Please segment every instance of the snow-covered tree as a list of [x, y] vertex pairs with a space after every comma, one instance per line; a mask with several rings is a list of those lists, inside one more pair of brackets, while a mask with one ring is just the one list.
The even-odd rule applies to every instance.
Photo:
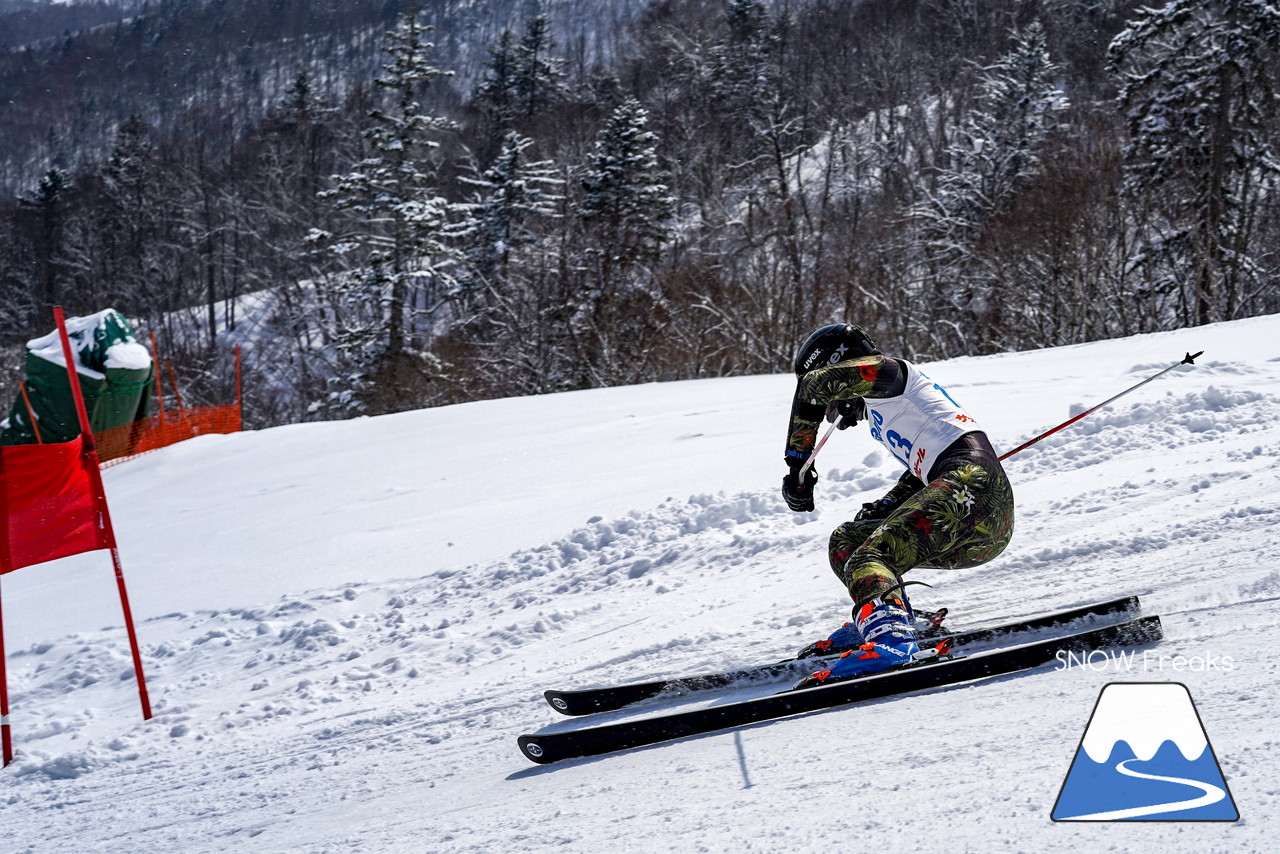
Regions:
[[671, 234], [670, 223], [675, 207], [675, 201], [667, 185], [657, 157], [657, 135], [648, 130], [648, 113], [636, 99], [629, 99], [615, 109], [597, 138], [581, 183], [583, 194], [579, 207], [580, 217], [598, 237], [597, 245], [607, 270], [653, 259]]
[[350, 229], [340, 235], [313, 230], [308, 242], [355, 261], [335, 290], [339, 297], [338, 341], [359, 369], [367, 371], [378, 363], [394, 365], [407, 348], [407, 322], [420, 311], [428, 316], [439, 309], [451, 284], [448, 268], [456, 254], [443, 238], [450, 205], [438, 192], [430, 155], [440, 145], [435, 136], [454, 127], [452, 121], [427, 113], [418, 100], [424, 85], [453, 73], [433, 67], [429, 57], [435, 46], [426, 40], [431, 28], [420, 23], [417, 6], [399, 18], [396, 28], [388, 34], [387, 53], [390, 59], [374, 82], [386, 93], [387, 106], [372, 110], [364, 135], [371, 154], [345, 175], [336, 176], [336, 187], [321, 193], [349, 217]]
[[555, 43], [548, 18], [539, 14], [529, 21], [518, 44], [509, 28], [501, 33], [497, 46], [490, 51], [490, 58], [482, 77], [473, 90], [473, 97], [490, 115], [497, 128], [502, 132], [520, 120], [535, 116], [555, 103], [563, 92], [563, 61], [554, 56]]
[[490, 58], [483, 74], [471, 93], [473, 100], [491, 114], [497, 127], [506, 127], [515, 117], [517, 110], [514, 97], [517, 58], [511, 30], [505, 28], [500, 35], [497, 45], [490, 50]]
[[71, 180], [68, 173], [57, 166], [51, 166], [41, 178], [35, 190], [19, 197], [19, 205], [27, 214], [31, 222], [30, 235], [32, 250], [34, 294], [42, 307], [61, 303], [62, 290], [66, 287], [65, 277], [64, 236], [67, 212], [63, 197], [70, 188]]
[[616, 108], [597, 137], [582, 179], [578, 215], [586, 230], [586, 253], [579, 265], [584, 277], [575, 298], [575, 313], [568, 325], [575, 335], [577, 384], [606, 385], [636, 381], [643, 373], [647, 343], [660, 325], [661, 296], [649, 268], [671, 235], [675, 202], [657, 158], [658, 136], [648, 129], [648, 113], [636, 99], [629, 99]]
[[747, 118], [757, 108], [760, 95], [770, 84], [770, 52], [772, 41], [767, 8], [762, 0], [728, 0], [726, 11], [726, 38], [710, 50], [709, 69], [712, 92], [725, 112]]
[[[944, 316], [954, 316], [958, 309], [967, 327], [958, 334], [983, 339], [985, 327], [999, 327], [1000, 295], [992, 288], [989, 274], [981, 265], [979, 239], [994, 217], [1007, 209], [1019, 187], [1038, 170], [1043, 142], [1060, 122], [1060, 113], [1067, 107], [1067, 98], [1054, 82], [1056, 67], [1049, 57], [1043, 28], [1035, 22], [1015, 36], [1011, 50], [983, 72], [978, 98], [945, 153], [945, 164], [936, 170], [934, 191], [913, 213], [921, 227], [921, 239], [931, 291], [927, 301]], [[935, 334], [942, 327], [930, 322]]]
[[532, 116], [552, 105], [561, 93], [564, 74], [561, 68], [564, 62], [553, 56], [555, 43], [547, 16], [539, 15], [531, 19], [514, 55], [515, 61], [513, 88], [519, 110], [524, 116]]
[[[327, 133], [326, 123], [331, 122], [336, 111], [324, 105], [316, 91], [312, 75], [305, 69], [296, 74], [278, 107], [278, 117], [274, 141], [289, 150], [287, 156], [300, 159], [294, 166], [302, 171], [300, 177], [308, 196], [314, 197], [318, 192], [317, 185]], [[308, 199], [302, 202], [308, 206], [312, 201]]]
[[[262, 235], [274, 245], [292, 237], [299, 221], [318, 228], [333, 212], [332, 207], [318, 196], [340, 156], [336, 150], [335, 127], [337, 110], [324, 104], [316, 91], [312, 75], [305, 69], [296, 74], [277, 107], [264, 125], [263, 144], [257, 154], [260, 176], [254, 187], [256, 197], [253, 201], [283, 233]], [[269, 271], [266, 275], [277, 280], [288, 277]], [[281, 259], [285, 267], [291, 259]]]
[[534, 141], [514, 131], [509, 131], [493, 163], [481, 175], [461, 179], [474, 190], [472, 201], [454, 206], [463, 216], [450, 232], [460, 240], [465, 258], [463, 269], [457, 276], [460, 291], [475, 293], [487, 287], [500, 287], [507, 277], [506, 272], [515, 251], [539, 240], [533, 226], [537, 221], [555, 216], [562, 197], [563, 182], [550, 160], [528, 162], [526, 153]]
[[477, 375], [472, 385], [493, 382], [494, 388], [523, 393], [542, 393], [564, 389], [564, 366], [568, 359], [567, 331], [560, 321], [568, 310], [559, 292], [562, 284], [557, 262], [558, 241], [548, 240], [563, 205], [564, 182], [550, 160], [529, 160], [532, 140], [510, 130], [492, 164], [480, 174], [461, 180], [473, 188], [471, 201], [456, 206], [464, 214], [452, 231], [459, 238], [465, 258], [456, 277], [459, 283], [455, 331], [474, 348], [468, 360]]
[[1247, 296], [1248, 284], [1259, 281], [1250, 245], [1258, 204], [1275, 187], [1280, 168], [1273, 135], [1277, 103], [1275, 70], [1280, 64], [1280, 7], [1272, 0], [1173, 0], [1161, 7], [1144, 9], [1109, 46], [1109, 68], [1120, 82], [1120, 103], [1125, 110], [1130, 139], [1126, 153], [1127, 189], [1163, 211], [1166, 223], [1150, 241], [1150, 254], [1166, 263], [1166, 274], [1179, 284], [1184, 297], [1177, 321], [1205, 323], [1234, 316]]
[[109, 283], [112, 290], [139, 308], [141, 314], [157, 319], [167, 306], [159, 273], [165, 266], [160, 257], [160, 244], [164, 223], [168, 220], [172, 205], [149, 125], [136, 113], [119, 125], [111, 152], [100, 172], [104, 201], [100, 212], [99, 246], [92, 252], [91, 263], [98, 268], [98, 279]]

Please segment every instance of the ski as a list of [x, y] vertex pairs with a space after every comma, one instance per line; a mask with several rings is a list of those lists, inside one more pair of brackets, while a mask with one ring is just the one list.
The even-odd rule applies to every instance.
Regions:
[[934, 659], [883, 673], [811, 688], [792, 690], [746, 701], [575, 730], [521, 735], [517, 741], [524, 755], [533, 762], [545, 764], [578, 757], [592, 756], [789, 716], [1035, 668], [1052, 661], [1064, 652], [1092, 652], [1114, 647], [1139, 645], [1160, 640], [1163, 636], [1159, 617], [1153, 615], [1075, 634], [948, 659]]
[[[774, 663], [753, 666], [721, 672], [671, 678], [592, 689], [544, 691], [544, 696], [553, 709], [565, 715], [576, 716], [615, 710], [665, 693], [682, 695], [690, 692], [776, 681], [789, 677], [796, 677], [822, 669], [823, 662], [834, 660], [841, 650], [835, 650], [831, 655], [787, 659]], [[989, 627], [959, 632], [940, 631], [921, 633], [918, 637], [922, 647], [950, 639], [954, 647], [960, 648], [1016, 635], [1109, 616], [1136, 613], [1139, 608], [1138, 596], [1130, 596]]]

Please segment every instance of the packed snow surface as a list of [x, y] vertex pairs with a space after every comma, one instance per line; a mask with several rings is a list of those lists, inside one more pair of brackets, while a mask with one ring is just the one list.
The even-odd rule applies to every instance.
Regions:
[[[789, 513], [778, 494], [792, 377], [780, 375], [662, 384], [483, 402], [384, 417], [198, 438], [104, 472], [156, 716], [142, 721], [110, 560], [101, 552], [20, 570], [2, 578], [15, 762], [0, 774], [4, 852], [249, 852], [946, 851], [1273, 851], [1280, 821], [1280, 315], [1200, 328], [1034, 352], [952, 360], [923, 365], [1007, 449], [1201, 349], [1203, 356], [1006, 462], [1019, 501], [1015, 541], [996, 561], [971, 571], [914, 571], [917, 608], [949, 607], [955, 629], [1136, 593], [1164, 622], [1166, 639], [1131, 658], [1100, 658], [555, 765], [531, 766], [515, 748], [518, 734], [592, 724], [558, 716], [540, 696], [546, 687], [586, 687], [781, 659], [841, 624], [849, 606], [824, 557], [828, 532], [894, 483], [899, 469], [860, 428], [835, 435], [818, 459], [817, 513]], [[1187, 684], [1242, 816], [1238, 823], [1053, 823], [1048, 817], [1103, 685], [1121, 680]], [[604, 716], [606, 720], [659, 713], [655, 704]], [[681, 700], [682, 706], [732, 701], [728, 693]]]

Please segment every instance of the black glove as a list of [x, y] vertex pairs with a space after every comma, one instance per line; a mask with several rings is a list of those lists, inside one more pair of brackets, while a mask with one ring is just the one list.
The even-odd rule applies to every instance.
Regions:
[[861, 397], [851, 400], [833, 401], [826, 406], [825, 417], [827, 422], [835, 422], [838, 417], [837, 429], [843, 430], [855, 425], [862, 420], [866, 420], [867, 416], [865, 401]]
[[889, 493], [879, 500], [863, 504], [861, 510], [855, 515], [855, 521], [874, 520], [886, 519], [910, 497], [920, 490], [924, 488], [924, 484], [909, 471], [903, 474]]
[[887, 518], [892, 512], [894, 508], [892, 501], [887, 498], [883, 498], [874, 502], [864, 503], [856, 515], [854, 521], [877, 520], [881, 520]]
[[803, 483], [796, 478], [800, 468], [794, 469], [784, 477], [782, 488], [782, 494], [789, 508], [796, 512], [804, 512], [813, 511], [815, 507], [813, 498], [815, 485], [818, 479], [816, 473], [811, 467], [805, 473]]

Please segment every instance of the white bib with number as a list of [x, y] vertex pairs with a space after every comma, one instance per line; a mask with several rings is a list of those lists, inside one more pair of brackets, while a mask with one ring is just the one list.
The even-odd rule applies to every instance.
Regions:
[[888, 398], [863, 397], [868, 410], [870, 431], [873, 438], [882, 444], [920, 480], [927, 482], [930, 469], [941, 453], [961, 436], [981, 429], [973, 418], [939, 385], [925, 375], [914, 365], [903, 360], [907, 370], [906, 387], [901, 395]]

